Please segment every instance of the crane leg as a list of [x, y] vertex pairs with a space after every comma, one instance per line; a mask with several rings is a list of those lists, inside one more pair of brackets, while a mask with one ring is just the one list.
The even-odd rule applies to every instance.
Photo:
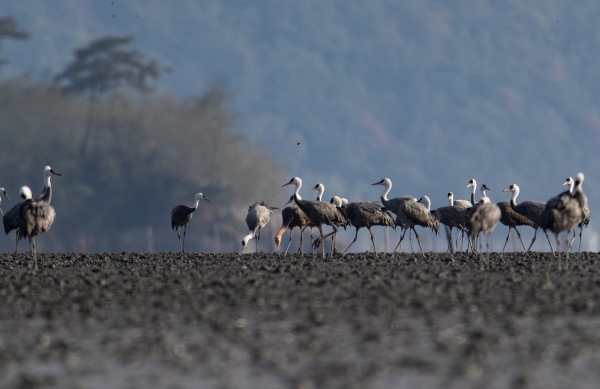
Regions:
[[409, 232], [409, 240], [411, 249], [411, 253], [415, 254], [414, 253], [414, 250], [412, 244], [412, 229], [410, 229]]
[[378, 257], [376, 248], [374, 238], [370, 227], [367, 227], [371, 236], [371, 240], [372, 242], [375, 255], [376, 259]]
[[293, 231], [293, 229], [294, 228], [290, 229], [289, 239], [288, 244], [284, 253], [284, 257], [286, 256], [288, 251], [291, 244]]
[[355, 237], [354, 239], [342, 254], [342, 258], [343, 257], [351, 246], [356, 242], [359, 229], [357, 226], [356, 230]]
[[[544, 232], [546, 236], [551, 249], [552, 254], [554, 257], [554, 250], [549, 237], [548, 233], [544, 230]], [[567, 241], [568, 239], [568, 234], [567, 236]]]
[[261, 230], [260, 227], [255, 235], [256, 241], [255, 240], [256, 246], [256, 253], [258, 253], [258, 246], [259, 248], [260, 238]]
[[404, 229], [404, 230], [397, 245], [393, 251], [391, 255], [392, 258], [399, 246], [401, 252], [401, 244], [404, 238], [405, 234], [407, 230], [408, 229]]
[[184, 227], [183, 238], [182, 242], [181, 251], [183, 253], [185, 253], [184, 246], [185, 244], [185, 240], [187, 228], [187, 223]]
[[509, 240], [510, 234], [511, 233], [511, 229], [514, 227], [510, 226], [509, 227], [508, 234], [504, 245], [501, 253], [503, 254], [505, 250], [505, 248]]
[[446, 227], [446, 232], [447, 236], [448, 244], [447, 252], [454, 253], [453, 246], [452, 228], [449, 228], [447, 225]]
[[[313, 227], [310, 227], [311, 242], [311, 246], [313, 241], [314, 243], [313, 231]], [[313, 257], [315, 253], [314, 246], [312, 246], [312, 251]]]
[[579, 238], [580, 236], [579, 246], [579, 250], [577, 251], [581, 252], [581, 245], [582, 237], [583, 225], [578, 226], [580, 227], [580, 231]]
[[530, 245], [526, 252], [528, 253], [530, 250], [534, 242], [535, 242], [538, 229], [536, 227], [534, 234], [534, 236]]
[[525, 245], [524, 244], [520, 233], [518, 229], [516, 227], [514, 228], [517, 233], [518, 236], [522, 244], [524, 251], [526, 251]]
[[413, 229], [414, 231], [421, 251], [421, 255], [422, 253], [423, 257], [425, 257], [424, 254], [420, 240], [420, 239], [416, 231], [416, 229], [415, 231], [413, 227]]
[[18, 247], [20, 239], [20, 234], [19, 229], [17, 229], [15, 234], [16, 238], [16, 245], [15, 254], [19, 253], [18, 252]]

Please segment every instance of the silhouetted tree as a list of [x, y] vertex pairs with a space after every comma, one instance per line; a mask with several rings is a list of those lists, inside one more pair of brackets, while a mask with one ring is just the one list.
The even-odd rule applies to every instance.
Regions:
[[88, 110], [86, 124], [80, 150], [80, 156], [84, 155], [88, 146], [91, 142], [94, 117], [94, 110], [97, 99], [111, 90], [123, 86], [127, 86], [142, 92], [150, 92], [149, 80], [158, 78], [161, 72], [170, 71], [168, 67], [163, 66], [154, 60], [147, 59], [145, 55], [137, 50], [123, 48], [133, 40], [133, 36], [108, 36], [93, 40], [88, 46], [74, 50], [75, 58], [55, 79], [63, 84], [63, 91], [86, 94], [88, 101]]
[[[2, 40], [7, 39], [26, 40], [30, 38], [30, 34], [27, 32], [22, 30], [18, 30], [16, 22], [12, 16], [0, 18], [0, 52], [1, 50]], [[0, 67], [8, 62], [8, 61], [4, 59], [0, 59]]]

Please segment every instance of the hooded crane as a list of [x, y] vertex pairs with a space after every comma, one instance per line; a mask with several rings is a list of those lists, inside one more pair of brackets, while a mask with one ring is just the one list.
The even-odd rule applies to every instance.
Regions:
[[[290, 181], [282, 186], [295, 185], [294, 200], [299, 207], [318, 228], [321, 237], [313, 242], [313, 246], [322, 242], [323, 235], [322, 226], [324, 223], [332, 226], [335, 232], [339, 231], [337, 226], [343, 221], [339, 220], [339, 213], [336, 209], [336, 207], [329, 203], [319, 201], [303, 200], [299, 195], [299, 191], [302, 185], [302, 180], [298, 177], [293, 177]], [[322, 248], [322, 258], [325, 258], [324, 245]]]
[[[292, 240], [292, 234], [295, 227], [299, 227], [301, 236], [299, 251], [303, 257], [303, 233], [306, 228], [312, 225], [311, 221], [297, 205], [292, 205], [284, 208], [282, 211], [282, 224], [274, 238], [279, 253], [280, 248], [281, 238], [286, 229], [290, 229], [290, 234], [288, 244], [285, 251], [284, 256], [286, 256]], [[287, 203], [294, 202], [293, 195]], [[312, 231], [311, 233], [311, 244], [312, 242]]]
[[503, 247], [502, 252], [503, 253], [508, 242], [510, 237], [511, 229], [515, 229], [516, 232], [522, 244], [524, 252], [528, 251], [527, 250], [523, 242], [522, 237], [520, 233], [516, 227], [525, 225], [526, 226], [534, 227], [534, 223], [525, 216], [519, 213], [512, 209], [510, 202], [505, 201], [496, 203], [496, 205], [501, 209], [501, 214], [500, 223], [509, 227], [508, 234]]
[[242, 243], [243, 248], [242, 253], [243, 254], [248, 241], [254, 237], [256, 238], [256, 251], [258, 254], [258, 249], [261, 231], [266, 225], [269, 222], [272, 212], [278, 208], [269, 206], [264, 202], [254, 204], [249, 206], [247, 215], [246, 216], [246, 223], [250, 233], [243, 238]]
[[[591, 213], [587, 202], [582, 210], [583, 214], [581, 223], [578, 226], [580, 230], [580, 234], [579, 235], [580, 239], [579, 248], [579, 252], [581, 252], [581, 246], [582, 234], [583, 228], [588, 226], [590, 221]], [[569, 190], [572, 194], [575, 182], [572, 178], [573, 177], [568, 177], [563, 185], [569, 185]], [[571, 248], [574, 242], [576, 235], [575, 237], [575, 230], [573, 233], [573, 239], [569, 245], [569, 249]]]
[[[546, 205], [544, 202], [536, 201], [524, 201], [519, 204], [515, 203], [521, 189], [516, 184], [512, 184], [507, 188], [502, 191], [505, 192], [512, 192], [512, 197], [510, 201], [510, 205], [513, 210], [531, 221], [535, 230], [533, 239], [527, 251], [528, 253], [536, 239], [537, 232], [540, 227], [543, 213]], [[548, 233], [544, 230], [546, 236], [552, 252], [554, 256], [554, 252]]]
[[[440, 223], [446, 225], [449, 229], [449, 245], [452, 246], [452, 229], [457, 228], [463, 235], [466, 227], [467, 218], [471, 207], [471, 203], [463, 200], [457, 204], [454, 203], [452, 192], [448, 192], [449, 206], [440, 207], [431, 212], [438, 215]], [[430, 210], [430, 199], [425, 195], [420, 201]], [[448, 250], [452, 252], [452, 247], [448, 247]], [[458, 236], [457, 238], [457, 245], [458, 243]]]
[[489, 198], [485, 195], [477, 205], [473, 207], [474, 211], [471, 212], [466, 226], [469, 234], [469, 239], [473, 244], [473, 249], [475, 252], [475, 238], [480, 234], [487, 234], [487, 251], [489, 252], [491, 240], [491, 233], [496, 226], [501, 217], [501, 210], [496, 204], [489, 202]]
[[[24, 202], [19, 202], [3, 216], [3, 222], [5, 233], [8, 235], [12, 230], [16, 230], [16, 246], [15, 253], [18, 253], [18, 247], [21, 237], [18, 228], [20, 223], [19, 219], [20, 209]], [[52, 196], [51, 176], [56, 175], [61, 176], [61, 174], [55, 172], [50, 166], [46, 166], [43, 170], [44, 187], [42, 191], [35, 199], [45, 201], [50, 205]]]
[[[184, 243], [188, 224], [191, 220], [194, 212], [195, 212], [199, 205], [200, 200], [211, 201], [202, 193], [195, 194], [194, 206], [190, 207], [186, 205], [179, 205], [172, 209], [171, 220], [172, 229], [177, 231], [180, 244], [181, 253], [184, 253]], [[180, 228], [184, 226], [183, 239], [181, 238], [180, 229]]]
[[[436, 235], [439, 233], [439, 215], [431, 213], [427, 206], [421, 206], [418, 202], [430, 203], [428, 196], [424, 196], [416, 202], [414, 201], [405, 201], [402, 203], [401, 213], [397, 215], [401, 222], [407, 226], [407, 229], [414, 231], [423, 257], [424, 255], [420, 239], [415, 229], [416, 225], [429, 228], [435, 231]], [[406, 228], [398, 244], [392, 253], [392, 256], [400, 245], [406, 232]]]
[[[558, 247], [557, 250], [560, 254], [560, 245], [559, 234], [566, 230], [568, 233], [581, 223], [583, 218], [583, 210], [587, 204], [587, 198], [582, 189], [582, 184], [584, 180], [583, 172], [576, 175], [575, 187], [572, 193], [568, 190], [548, 200], [542, 215], [540, 227], [546, 230], [551, 230], [555, 235]], [[569, 253], [567, 249], [567, 258]]]
[[448, 199], [450, 204], [449, 205], [463, 206], [464, 207], [469, 208], [473, 205], [470, 201], [457, 199], [458, 200], [455, 200], [452, 192], [448, 192]]
[[[334, 231], [325, 235], [323, 238], [313, 243], [313, 247], [318, 247], [323, 240], [330, 236], [332, 237], [332, 253], [337, 253], [337, 249], [335, 244], [337, 232]], [[343, 210], [337, 209], [338, 216], [337, 221], [336, 227], [344, 226], [344, 230], [348, 224], [346, 216]], [[316, 201], [322, 201], [322, 199], [325, 189], [324, 185], [322, 183], [318, 183], [310, 190], [318, 190], [318, 195]], [[335, 208], [336, 206], [331, 200], [330, 203], [331, 205], [332, 203]], [[312, 229], [312, 225], [310, 228]], [[312, 231], [311, 236], [312, 238]]]
[[395, 227], [394, 219], [377, 201], [365, 201], [348, 203], [345, 207], [339, 196], [335, 196], [332, 199], [337, 206], [344, 209], [348, 220], [351, 225], [355, 227], [356, 231], [354, 239], [342, 254], [343, 257], [350, 247], [356, 242], [358, 233], [361, 228], [366, 227], [369, 231], [375, 254], [377, 258], [377, 252], [371, 228], [373, 226]]
[[[477, 208], [484, 204], [490, 203], [491, 201], [487, 195], [485, 190], [491, 190], [486, 184], [482, 184], [480, 188], [481, 194], [481, 198], [479, 202], [475, 203], [475, 198], [476, 186], [477, 184], [475, 179], [471, 179], [467, 187], [473, 187], [471, 195], [471, 201], [473, 204], [470, 209], [469, 214], [467, 219], [469, 220], [475, 212]], [[476, 251], [476, 241], [479, 234], [477, 233], [473, 238], [469, 237], [469, 244], [474, 252]]]
[[31, 190], [25, 186], [20, 189], [21, 197], [24, 199], [23, 204], [19, 209], [19, 224], [18, 228], [20, 233], [20, 238], [28, 238], [30, 242], [30, 252], [33, 256], [35, 262], [34, 269], [37, 270], [37, 264], [35, 238], [36, 236], [49, 230], [53, 223], [56, 215], [53, 207], [46, 201], [37, 198], [31, 199]]
[[[383, 179], [371, 185], [380, 185], [384, 187], [384, 190], [381, 196], [381, 202], [386, 210], [390, 211], [396, 215], [395, 225], [400, 226], [402, 233], [400, 241], [396, 248], [400, 247], [401, 252], [401, 244], [404, 237], [404, 234], [409, 227], [405, 222], [403, 218], [400, 217], [400, 214], [403, 214], [404, 202], [410, 201], [412, 202], [416, 202], [415, 198], [411, 196], [405, 196], [389, 199], [388, 200], [387, 195], [390, 191], [392, 187], [392, 182], [388, 177]], [[393, 255], [396, 250], [394, 250]]]

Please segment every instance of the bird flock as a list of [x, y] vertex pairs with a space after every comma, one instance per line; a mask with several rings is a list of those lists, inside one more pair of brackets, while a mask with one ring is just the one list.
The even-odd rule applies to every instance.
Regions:
[[[410, 195], [388, 198], [393, 183], [387, 177], [371, 185], [383, 186], [380, 202], [374, 201], [350, 202], [335, 195], [330, 202], [322, 201], [324, 186], [320, 183], [311, 188], [320, 192], [316, 200], [304, 200], [300, 194], [302, 179], [294, 177], [282, 187], [291, 185], [296, 188], [282, 212], [282, 224], [273, 238], [280, 253], [282, 236], [285, 231], [290, 230], [289, 239], [283, 256], [287, 255], [295, 227], [300, 228], [300, 245], [298, 251], [303, 255], [303, 231], [310, 228], [313, 253], [315, 248], [321, 247], [321, 256], [325, 257], [324, 239], [332, 237], [331, 254], [338, 253], [335, 237], [340, 228], [355, 227], [355, 238], [342, 253], [342, 257], [356, 241], [361, 228], [365, 227], [369, 230], [375, 256], [377, 252], [371, 227], [377, 226], [401, 228], [400, 240], [391, 255], [402, 250], [402, 243], [408, 230], [412, 249], [412, 233], [414, 233], [423, 257], [424, 252], [416, 227], [430, 228], [438, 235], [441, 224], [445, 227], [448, 239], [448, 251], [453, 252], [458, 249], [460, 235], [462, 251], [465, 235], [468, 239], [466, 250], [478, 253], [483, 252], [483, 237], [487, 235], [486, 252], [490, 251], [491, 234], [499, 222], [509, 227], [508, 234], [502, 250], [504, 252], [512, 230], [516, 231], [525, 252], [529, 252], [536, 239], [538, 230], [542, 229], [550, 245], [553, 256], [555, 252], [548, 232], [554, 233], [556, 239], [557, 251], [561, 252], [561, 233], [574, 231], [571, 242], [566, 239], [563, 249], [568, 253], [576, 238], [575, 229], [579, 227], [579, 252], [581, 248], [582, 229], [590, 223], [590, 211], [582, 186], [585, 175], [578, 173], [575, 180], [570, 177], [563, 183], [570, 188], [545, 202], [529, 200], [517, 203], [520, 187], [514, 183], [502, 191], [512, 193], [511, 201], [492, 202], [485, 192], [491, 190], [485, 183], [479, 187], [482, 196], [476, 202], [477, 183], [475, 179], [469, 180], [467, 188], [471, 188], [471, 201], [455, 199], [452, 192], [448, 192], [449, 205], [431, 210], [431, 199], [426, 195], [418, 199]], [[250, 238], [256, 238], [257, 253], [260, 237], [260, 232], [266, 225], [275, 209], [262, 202], [249, 206], [246, 222], [250, 233], [242, 240], [242, 254]], [[534, 229], [534, 236], [527, 249], [517, 226], [528, 226]], [[332, 232], [323, 234], [323, 225], [331, 226]], [[319, 236], [313, 239], [312, 228], [318, 228]], [[454, 242], [452, 234], [455, 228], [459, 235]]]

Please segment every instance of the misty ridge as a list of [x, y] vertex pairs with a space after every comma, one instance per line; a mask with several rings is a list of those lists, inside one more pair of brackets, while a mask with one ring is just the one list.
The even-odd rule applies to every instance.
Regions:
[[[191, 222], [186, 243], [189, 251], [237, 251], [246, 229], [243, 220], [249, 204], [263, 200], [280, 207], [292, 193], [280, 188], [293, 175], [304, 179], [303, 196], [313, 198], [307, 189], [318, 182], [326, 184], [325, 200], [336, 194], [352, 200], [377, 200], [380, 193], [369, 184], [387, 176], [395, 183], [389, 196], [430, 196], [433, 209], [446, 204], [445, 194], [452, 190], [457, 198], [468, 198], [467, 182], [471, 177], [490, 186], [492, 202], [510, 200], [501, 190], [514, 182], [522, 188], [520, 200], [546, 200], [563, 190], [562, 181], [582, 170], [586, 175], [585, 189], [594, 215], [598, 170], [596, 151], [600, 141], [598, 102], [600, 87], [595, 64], [600, 62], [595, 17], [600, 6], [588, 0], [575, 7], [553, 1], [536, 4], [469, 2], [451, 6], [435, 1], [416, 4], [396, 4], [380, 1], [350, 5], [302, 3], [184, 2], [176, 9], [168, 4], [135, 2], [110, 7], [108, 2], [81, 2], [76, 10], [67, 2], [57, 2], [54, 7], [11, 5], [6, 10], [31, 37], [28, 41], [3, 41], [1, 56], [9, 61], [2, 67], [2, 135], [3, 184], [13, 196], [24, 183], [40, 191], [42, 166], [49, 164], [64, 175], [53, 179], [57, 220], [49, 237], [42, 238], [40, 248], [47, 251], [160, 251], [177, 249], [176, 235], [169, 228], [169, 212], [176, 204], [192, 204], [194, 194], [202, 190], [215, 204], [202, 204]], [[96, 101], [93, 137], [84, 143], [89, 106], [87, 96], [65, 95], [53, 80], [73, 58], [73, 52], [101, 36], [134, 36], [129, 46], [172, 69], [150, 83], [157, 91], [140, 93], [125, 87], [115, 88]], [[593, 226], [584, 233], [584, 248], [595, 249], [598, 239]], [[87, 32], [78, 36], [57, 27], [65, 21]], [[444, 242], [423, 232], [431, 250], [437, 250]], [[506, 236], [506, 227], [496, 228], [495, 249]], [[369, 249], [369, 238], [361, 235], [355, 250]], [[13, 241], [7, 238], [0, 247], [8, 251]], [[274, 215], [269, 227], [275, 229], [281, 221]], [[523, 229], [524, 240], [533, 233]], [[35, 17], [44, 14], [45, 25]]]

